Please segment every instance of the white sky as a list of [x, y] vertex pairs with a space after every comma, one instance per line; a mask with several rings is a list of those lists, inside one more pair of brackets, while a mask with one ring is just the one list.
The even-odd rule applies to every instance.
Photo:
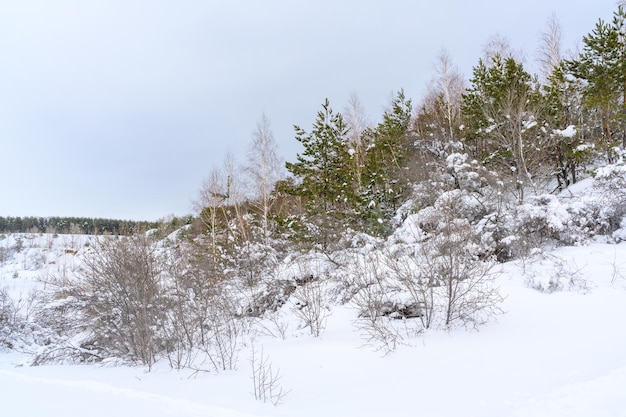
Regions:
[[440, 1], [337, 1], [241, 0], [227, 1], [177, 0], [1, 0], [0, 9], [0, 216], [78, 216], [152, 220], [171, 214], [181, 215], [192, 212], [192, 201], [211, 168], [220, 166], [228, 148], [241, 163], [262, 112], [269, 118], [284, 159], [293, 160], [298, 149], [292, 127], [295, 123], [308, 131], [326, 96], [335, 110], [342, 111], [352, 93], [357, 93], [371, 121], [377, 121], [393, 92], [401, 88], [417, 103], [434, 73], [433, 60], [444, 47], [467, 79], [489, 37], [498, 33], [507, 37], [512, 47], [523, 52], [528, 66], [533, 66], [538, 33], [546, 28], [546, 20], [554, 11], [563, 29], [563, 49], [574, 49], [600, 18], [610, 21], [617, 6], [615, 0]]

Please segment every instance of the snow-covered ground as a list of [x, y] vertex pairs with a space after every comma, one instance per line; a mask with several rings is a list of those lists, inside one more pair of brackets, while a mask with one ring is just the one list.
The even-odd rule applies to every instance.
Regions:
[[[584, 246], [561, 248], [535, 257], [498, 266], [497, 284], [506, 298], [502, 306], [506, 313], [479, 330], [429, 331], [404, 343], [396, 351], [386, 356], [366, 345], [354, 324], [357, 312], [349, 306], [334, 306], [322, 336], [313, 339], [290, 322], [285, 339], [257, 336], [254, 342], [257, 352], [261, 345], [274, 370], [280, 369], [280, 386], [290, 391], [279, 406], [254, 400], [249, 345], [240, 352], [238, 369], [218, 374], [171, 370], [166, 361], [158, 362], [149, 373], [145, 368], [90, 365], [54, 365], [27, 367], [27, 353], [0, 352], [0, 415], [62, 417], [83, 416], [316, 416], [559, 416], [626, 416], [626, 244], [595, 243]], [[0, 266], [0, 284], [15, 297], [24, 297], [46, 272], [60, 274], [76, 267], [86, 236], [22, 236], [22, 252]], [[550, 288], [550, 283], [560, 285], [558, 290], [550, 293], [532, 288]], [[15, 234], [0, 241], [0, 245], [14, 245]]]

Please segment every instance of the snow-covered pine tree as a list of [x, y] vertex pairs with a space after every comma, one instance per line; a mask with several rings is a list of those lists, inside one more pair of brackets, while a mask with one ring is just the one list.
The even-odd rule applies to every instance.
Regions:
[[536, 80], [524, 69], [523, 65], [511, 57], [506, 58], [496, 55], [488, 66], [482, 59], [474, 69], [470, 87], [463, 96], [462, 110], [466, 124], [466, 142], [470, 151], [486, 165], [490, 165], [510, 179], [511, 189], [520, 203], [524, 201], [524, 192], [529, 186], [535, 189], [535, 179], [543, 165], [545, 157], [543, 149], [548, 138], [540, 129], [543, 124], [542, 99]]
[[611, 149], [621, 138], [622, 144], [626, 144], [626, 135], [624, 131], [624, 120], [626, 112], [626, 40], [626, 13], [621, 5], [616, 12], [612, 23], [607, 23], [601, 19], [597, 23], [593, 31], [583, 38], [583, 50], [578, 59], [567, 61], [566, 65], [571, 75], [584, 82], [583, 89], [584, 105], [588, 108], [597, 110], [600, 114], [599, 129], [603, 140], [597, 144], [607, 151], [607, 158], [610, 163], [614, 160]]
[[355, 181], [351, 178], [349, 145], [347, 136], [348, 130], [340, 113], [334, 113], [327, 98], [319, 111], [310, 133], [295, 125], [296, 140], [302, 144], [304, 151], [296, 156], [297, 162], [286, 162], [286, 168], [297, 180], [286, 190], [289, 194], [302, 198], [306, 208], [305, 227], [300, 229], [298, 238], [318, 245], [322, 250], [326, 250], [339, 239], [345, 224], [349, 223], [353, 210], [355, 198], [353, 185]]
[[411, 100], [406, 97], [403, 90], [400, 90], [391, 102], [390, 109], [384, 112], [382, 122], [365, 134], [369, 137], [364, 169], [362, 171], [365, 188], [359, 197], [361, 206], [360, 210], [362, 218], [366, 223], [366, 230], [375, 234], [385, 234], [388, 230], [388, 223], [407, 196], [409, 177], [407, 163], [412, 147], [408, 134], [411, 123], [412, 109]]

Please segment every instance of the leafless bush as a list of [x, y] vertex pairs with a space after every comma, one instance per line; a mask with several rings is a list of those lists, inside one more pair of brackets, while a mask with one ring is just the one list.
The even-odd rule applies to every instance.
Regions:
[[280, 339], [285, 340], [287, 336], [287, 331], [289, 327], [289, 322], [282, 319], [282, 314], [280, 311], [276, 311], [266, 315], [265, 319], [260, 319], [256, 321], [257, 327], [257, 334], [265, 335]]
[[3, 287], [0, 290], [0, 348], [5, 348], [17, 350], [26, 350], [29, 346], [41, 341], [42, 336], [45, 332], [38, 322], [37, 318], [42, 304], [41, 293], [33, 289], [25, 293], [24, 292], [9, 294], [7, 288]]
[[153, 243], [145, 234], [127, 237], [93, 239], [90, 245], [91, 251], [85, 256], [84, 266], [78, 279], [70, 280], [57, 290], [56, 296], [69, 310], [67, 328], [72, 328], [74, 332], [87, 332], [90, 336], [85, 339], [101, 357], [114, 357], [132, 362], [150, 366], [156, 361], [158, 353], [164, 348], [157, 332], [164, 322], [162, 269], [157, 257]]
[[616, 254], [614, 254], [614, 258], [612, 263], [611, 264], [612, 269], [611, 278], [611, 284], [613, 285], [619, 280], [626, 280], [626, 268], [624, 268], [625, 263], [621, 263], [619, 264], [617, 263]]
[[251, 355], [249, 360], [252, 370], [253, 391], [255, 399], [265, 402], [270, 402], [275, 406], [281, 403], [291, 390], [285, 391], [280, 382], [281, 379], [280, 370], [274, 371], [268, 357], [264, 354], [263, 347], [258, 353], [254, 344], [252, 344]]
[[296, 291], [292, 294], [293, 300], [291, 309], [294, 314], [300, 321], [304, 327], [308, 327], [312, 336], [319, 337], [325, 328], [327, 318], [329, 314], [329, 310], [326, 301], [322, 284], [319, 280], [312, 280], [297, 287]]
[[40, 321], [51, 330], [49, 342], [36, 356], [33, 362], [38, 364], [59, 361], [121, 361], [151, 366], [159, 357], [166, 356], [173, 368], [203, 371], [217, 371], [235, 368], [241, 344], [249, 326], [249, 318], [243, 314], [232, 283], [225, 278], [221, 258], [216, 258], [201, 244], [185, 240], [160, 244], [146, 234], [127, 237], [103, 237], [92, 240], [84, 253], [84, 266], [72, 275], [63, 270], [61, 275], [46, 274], [45, 281], [49, 299], [40, 315]]
[[209, 324], [205, 330], [203, 340], [202, 348], [216, 370], [228, 370], [235, 369], [244, 334], [248, 326], [244, 319], [236, 317], [236, 306], [233, 300], [223, 294], [221, 297], [212, 299], [213, 303], [206, 318]]
[[418, 267], [418, 282], [422, 286], [426, 285], [429, 295], [434, 300], [432, 308], [441, 314], [442, 324], [447, 328], [457, 322], [463, 325], [476, 327], [487, 322], [496, 315], [503, 312], [499, 306], [503, 298], [500, 294], [498, 288], [493, 285], [492, 260], [481, 258], [481, 249], [476, 235], [466, 220], [449, 219], [437, 234], [424, 241], [420, 248]]
[[541, 292], [548, 293], [563, 291], [575, 291], [586, 292], [589, 290], [587, 280], [583, 271], [585, 266], [579, 267], [574, 260], [568, 261], [557, 256], [548, 256], [548, 263], [549, 267], [545, 268], [544, 262], [541, 262], [542, 269], [539, 273], [532, 268], [525, 272], [527, 285], [532, 288]]
[[387, 354], [395, 350], [402, 339], [401, 334], [391, 322], [392, 318], [386, 313], [385, 306], [392, 304], [390, 287], [388, 288], [383, 269], [384, 265], [380, 258], [376, 257], [364, 257], [358, 260], [350, 286], [356, 290], [350, 302], [358, 309], [358, 316], [354, 324], [360, 331], [367, 344], [371, 345]]
[[415, 253], [396, 256], [391, 254], [387, 254], [384, 259], [385, 265], [389, 268], [398, 288], [403, 292], [407, 294], [412, 304], [420, 307], [422, 313], [418, 316], [422, 329], [429, 329], [433, 324], [436, 315], [435, 306], [435, 293], [434, 288], [428, 274], [421, 270], [424, 266], [417, 255]]
[[6, 262], [11, 259], [13, 255], [14, 249], [10, 247], [4, 247], [0, 246], [0, 265], [2, 265]]
[[39, 313], [41, 310], [45, 302], [45, 295], [37, 289], [32, 288], [28, 291], [19, 293], [14, 299], [16, 309], [24, 321], [28, 323], [36, 321]]
[[19, 321], [17, 311], [17, 309], [6, 288], [0, 288], [0, 348], [13, 348], [16, 336], [19, 329]]
[[168, 291], [167, 323], [164, 327], [168, 356], [171, 365], [176, 368], [190, 368], [198, 370], [212, 370], [217, 371], [235, 369], [243, 338], [249, 326], [247, 318], [239, 314], [240, 307], [223, 278], [210, 259], [198, 255], [192, 245], [179, 252], [171, 253], [169, 268], [171, 282]]
[[[357, 267], [353, 303], [359, 307], [360, 315], [357, 325], [385, 351], [393, 350], [399, 338], [397, 333], [411, 337], [429, 328], [448, 329], [456, 325], [475, 328], [503, 312], [499, 306], [503, 299], [493, 282], [494, 276], [491, 272], [493, 262], [485, 253], [478, 234], [467, 219], [454, 217], [455, 210], [449, 210], [446, 204], [454, 204], [453, 198], [429, 216], [428, 234], [417, 225], [415, 240], [409, 244], [397, 244], [391, 241], [388, 249], [367, 260]], [[404, 327], [398, 326], [397, 322], [403, 323]]]
[[597, 170], [594, 183], [594, 187], [597, 191], [600, 197], [598, 200], [598, 214], [595, 221], [601, 226], [603, 232], [610, 233], [618, 229], [622, 220], [626, 214], [626, 165], [622, 164], [616, 164], [603, 167]]
[[162, 329], [166, 346], [166, 355], [172, 368], [177, 369], [192, 367], [201, 351], [196, 348], [198, 321], [195, 306], [191, 301], [202, 301], [205, 295], [195, 290], [192, 284], [196, 282], [189, 276], [194, 276], [193, 269], [189, 267], [189, 256], [184, 246], [178, 246], [161, 253], [165, 260], [164, 264], [169, 278], [165, 294], [167, 305], [165, 311], [166, 317], [165, 324]]

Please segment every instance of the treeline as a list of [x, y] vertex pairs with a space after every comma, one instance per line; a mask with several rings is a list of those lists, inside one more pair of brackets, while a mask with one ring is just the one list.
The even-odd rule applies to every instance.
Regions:
[[119, 235], [129, 235], [141, 230], [153, 229], [160, 226], [161, 222], [138, 221], [96, 218], [70, 217], [0, 217], [0, 233], [40, 233], [73, 234], [102, 235], [106, 234]]
[[537, 196], [559, 192], [588, 175], [591, 167], [618, 162], [626, 140], [626, 13], [620, 5], [610, 22], [599, 20], [594, 29], [584, 38], [582, 50], [576, 56], [562, 54], [560, 26], [553, 17], [539, 39], [538, 73], [531, 73], [505, 39], [498, 38], [488, 43], [469, 80], [460, 75], [449, 56], [443, 52], [435, 61], [436, 74], [423, 98], [415, 104], [401, 90], [395, 94], [378, 123], [369, 123], [355, 95], [342, 112], [335, 111], [326, 99], [309, 131], [295, 126], [295, 138], [304, 150], [284, 165], [277, 157], [269, 123], [264, 117], [255, 134], [246, 165], [235, 168], [231, 157], [226, 160], [223, 168], [214, 170], [203, 185], [198, 203], [200, 221], [207, 232], [214, 254], [219, 246], [254, 239], [258, 228], [263, 241], [270, 236], [291, 239], [326, 251], [332, 250], [348, 230], [387, 237], [397, 224], [398, 209], [411, 199], [413, 211], [429, 206], [442, 194], [453, 191], [475, 191], [489, 183], [503, 204], [520, 205]]

